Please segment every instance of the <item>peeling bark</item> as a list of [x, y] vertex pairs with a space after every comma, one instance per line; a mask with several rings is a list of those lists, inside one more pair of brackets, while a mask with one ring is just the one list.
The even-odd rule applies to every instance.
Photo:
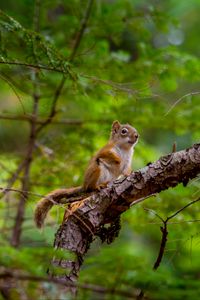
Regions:
[[70, 212], [66, 212], [65, 219], [56, 234], [55, 239], [55, 244], [56, 248], [64, 249], [69, 251], [74, 254], [74, 258], [70, 261], [54, 259], [53, 264], [62, 268], [64, 273], [57, 275], [52, 275], [61, 278], [67, 283], [68, 280], [73, 282], [77, 279], [83, 259], [91, 243], [98, 234], [98, 230], [103, 224], [112, 222], [123, 212], [129, 209], [131, 205], [154, 194], [175, 186], [180, 183], [187, 184], [189, 180], [197, 176], [200, 172], [200, 144], [194, 144], [191, 148], [170, 154], [162, 157], [157, 161], [133, 173], [126, 177], [120, 178], [106, 188], [97, 193], [97, 192], [81, 201], [79, 205], [75, 204], [71, 207]]

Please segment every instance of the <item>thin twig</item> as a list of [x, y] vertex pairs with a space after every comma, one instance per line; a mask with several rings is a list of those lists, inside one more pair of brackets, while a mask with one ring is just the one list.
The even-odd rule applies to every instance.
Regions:
[[[69, 73], [69, 71], [65, 71], [65, 70], [53, 67], [51, 67], [44, 65], [36, 64], [32, 64], [24, 62], [10, 61], [0, 61], [0, 64], [17, 65], [32, 68], [38, 70], [42, 69], [43, 70], [52, 71], [56, 72], [61, 73], [64, 75], [64, 79], [63, 77], [62, 80], [56, 91], [59, 91], [59, 95], [61, 92], [59, 86], [64, 86], [62, 82], [63, 80], [65, 84], [66, 79], [66, 75], [70, 74]], [[85, 74], [81, 74], [82, 77], [92, 80], [94, 82], [96, 82], [110, 86], [115, 89], [120, 91], [125, 92], [129, 94], [133, 94], [136, 95], [140, 93], [140, 90], [133, 89], [129, 88], [126, 87], [126, 84], [119, 83], [108, 80], [102, 79], [94, 76], [90, 76]], [[153, 94], [154, 97], [160, 97], [157, 95]], [[148, 98], [150, 97], [146, 97], [144, 98]], [[58, 92], [54, 93], [57, 94]], [[152, 97], [152, 96], [153, 95], [149, 96]], [[71, 73], [70, 76], [71, 78]]]
[[63, 76], [61, 81], [59, 85], [56, 90], [55, 94], [54, 95], [53, 101], [51, 106], [51, 110], [49, 115], [45, 121], [37, 128], [36, 132], [37, 134], [45, 127], [52, 122], [53, 118], [56, 114], [56, 105], [63, 88], [66, 80], [67, 79]]
[[81, 22], [81, 26], [79, 31], [77, 33], [73, 48], [71, 54], [69, 58], [70, 61], [74, 61], [73, 60], [80, 45], [80, 43], [82, 39], [83, 35], [87, 25], [89, 17], [90, 16], [92, 7], [94, 0], [89, 0], [87, 4], [86, 10], [83, 18]]
[[163, 222], [165, 222], [165, 220], [158, 214], [153, 210], [151, 209], [145, 208], [143, 209], [151, 213], [157, 217]]
[[175, 107], [177, 105], [185, 98], [189, 96], [192, 96], [200, 94], [200, 91], [196, 91], [198, 92], [192, 92], [184, 95], [174, 102], [172, 106], [170, 108], [166, 113], [164, 116], [167, 116]]
[[25, 190], [21, 190], [13, 188], [9, 188], [5, 187], [6, 188], [0, 187], [0, 189], [2, 192], [4, 194], [8, 192], [16, 192], [22, 194], [27, 194], [35, 196], [41, 198], [45, 197], [46, 196], [36, 193]]
[[5, 166], [1, 161], [0, 163], [0, 167], [5, 171], [11, 175], [13, 175], [13, 173], [14, 172], [10, 171], [10, 169]]
[[[196, 219], [192, 220], [188, 220], [173, 222], [168, 222], [168, 225], [175, 225], [173, 224], [178, 225], [183, 223], [187, 223], [200, 222], [200, 219]], [[145, 223], [141, 223], [140, 225], [142, 226], [151, 225], [161, 225], [164, 223], [162, 222], [149, 222]]]
[[[88, 193], [83, 192], [83, 195], [81, 196], [74, 197], [73, 192], [70, 196], [70, 193], [67, 199], [67, 195], [60, 199], [59, 197], [59, 203], [54, 200], [53, 199], [51, 196], [44, 195], [28, 191], [29, 190], [21, 190], [13, 188], [9, 188], [5, 187], [6, 188], [0, 187], [0, 191], [4, 194], [5, 194], [8, 192], [15, 192], [23, 195], [26, 194], [40, 198], [47, 199], [53, 203], [55, 205], [63, 206], [61, 205], [66, 204], [77, 202], [80, 201], [84, 199], [87, 200], [85, 199], [86, 195], [87, 197], [92, 194], [92, 192]], [[60, 200], [63, 199], [62, 201]]]
[[[117, 83], [110, 80], [105, 80], [97, 77], [84, 74], [81, 74], [81, 76], [90, 80], [94, 82], [96, 82], [110, 86], [115, 89], [120, 91], [125, 92], [129, 94], [133, 94], [136, 95], [140, 93], [142, 91], [134, 89], [127, 87], [127, 83]], [[156, 94], [155, 96], [157, 96]]]
[[14, 65], [18, 66], [22, 66], [32, 68], [38, 70], [42, 69], [43, 70], [52, 71], [64, 74], [69, 74], [68, 70], [66, 70], [66, 71], [61, 68], [61, 69], [59, 68], [47, 66], [46, 65], [36, 64], [29, 63], [16, 61], [0, 61], [0, 64]]
[[[72, 196], [62, 201], [56, 202], [50, 195], [45, 196], [37, 193], [29, 192], [31, 191], [22, 190], [11, 188], [4, 188], [0, 187], [0, 189], [4, 194], [7, 192], [15, 192], [20, 193], [25, 201], [27, 200], [27, 195], [30, 195], [45, 199], [48, 199], [54, 205], [59, 205], [59, 207], [61, 207], [70, 214], [72, 214], [71, 213], [70, 209], [67, 209], [65, 205], [64, 207], [64, 204], [68, 204], [80, 201], [84, 199], [85, 201], [87, 200], [86, 196], [91, 195], [91, 193], [83, 193], [85, 194], [79, 197], [74, 197]], [[85, 226], [91, 234], [93, 236], [94, 234], [89, 226], [80, 218], [76, 212], [73, 215], [77, 220]]]
[[[83, 20], [82, 20], [80, 29], [77, 34], [75, 42], [70, 56], [69, 61], [72, 62], [74, 58], [79, 46], [89, 18], [91, 11], [92, 5], [94, 0], [89, 0], [87, 6]], [[38, 127], [37, 132], [38, 133], [45, 127], [52, 122], [52, 120], [56, 114], [56, 108], [57, 102], [61, 94], [64, 87], [64, 85], [66, 81], [66, 77], [64, 76], [63, 76], [61, 81], [56, 90], [54, 95], [50, 113], [49, 115], [43, 124], [42, 123], [40, 127]]]
[[[140, 198], [136, 200], [131, 203], [131, 207], [141, 202], [142, 202], [147, 199], [151, 197], [156, 197], [156, 194], [151, 194], [151, 195], [144, 197]], [[149, 209], [144, 209], [147, 210]]]
[[23, 159], [19, 165], [16, 170], [8, 181], [7, 187], [6, 187], [7, 189], [11, 188], [16, 181], [19, 177], [19, 176], [23, 169], [26, 162], [26, 157], [24, 160]]
[[199, 201], [200, 201], [200, 196], [199, 198], [192, 201], [183, 207], [173, 214], [171, 216], [167, 217], [167, 223], [170, 219], [174, 218], [174, 217], [185, 209]]
[[167, 241], [168, 230], [167, 229], [167, 221], [164, 221], [163, 224], [165, 226], [161, 226], [160, 229], [162, 233], [162, 238], [161, 240], [159, 252], [156, 260], [154, 264], [153, 269], [156, 270], [159, 266], [162, 260], [164, 253]]
[[[23, 115], [14, 115], [0, 114], [0, 119], [5, 120], [21, 121], [26, 122], [31, 122], [34, 118], [33, 116], [29, 114]], [[66, 119], [64, 120], [52, 120], [51, 123], [55, 124], [76, 125], [82, 125], [83, 123], [90, 122], [103, 122], [99, 120], [94, 121], [90, 120], [86, 121], [80, 120]], [[35, 120], [36, 124], [42, 125], [47, 120], [45, 119], [39, 119]]]
[[185, 209], [194, 204], [200, 201], [200, 196], [199, 198], [192, 201], [180, 209], [170, 216], [168, 217], [164, 220], [163, 218], [153, 211], [148, 209], [144, 209], [151, 212], [161, 220], [163, 224], [164, 225], [160, 227], [161, 233], [162, 231], [162, 235], [159, 252], [153, 268], [155, 270], [158, 268], [162, 260], [164, 254], [167, 241], [168, 230], [167, 226], [171, 223], [168, 223], [168, 221], [176, 216]]
[[22, 100], [16, 90], [14, 86], [10, 80], [8, 79], [6, 75], [4, 75], [0, 74], [0, 78], [2, 78], [11, 88], [15, 94], [20, 103], [20, 104], [22, 108], [23, 113], [25, 114], [25, 110]]

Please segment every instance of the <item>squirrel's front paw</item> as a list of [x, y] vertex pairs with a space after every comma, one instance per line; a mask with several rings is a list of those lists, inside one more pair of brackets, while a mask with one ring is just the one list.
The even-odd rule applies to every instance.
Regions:
[[99, 191], [107, 187], [108, 183], [109, 182], [105, 182], [105, 183], [100, 184], [96, 189]]

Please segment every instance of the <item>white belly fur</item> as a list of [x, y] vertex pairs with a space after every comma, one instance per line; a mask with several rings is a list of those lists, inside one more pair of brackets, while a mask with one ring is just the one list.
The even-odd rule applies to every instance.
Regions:
[[109, 182], [115, 180], [116, 178], [110, 171], [102, 162], [100, 165], [101, 172], [100, 170], [100, 174], [101, 174], [100, 176], [97, 183], [99, 186], [99, 184]]
[[121, 148], [116, 147], [114, 151], [117, 152], [115, 153], [121, 157], [120, 171], [120, 175], [122, 174], [126, 174], [129, 170], [131, 168], [132, 158], [134, 151], [133, 147], [132, 149], [131, 147], [130, 149], [125, 151], [120, 149]]
[[112, 173], [111, 169], [110, 169], [108, 164], [107, 164], [102, 160], [99, 167], [100, 167], [101, 171], [100, 172], [100, 176], [98, 180], [97, 184], [100, 184], [105, 182], [109, 182], [114, 180], [118, 178], [120, 175], [125, 174], [130, 170], [131, 166], [132, 158], [134, 150], [132, 148], [126, 151], [122, 150], [121, 149], [116, 147], [116, 148], [112, 150], [113, 152], [119, 156], [120, 156], [121, 160], [121, 162], [119, 168], [119, 172], [117, 175]]

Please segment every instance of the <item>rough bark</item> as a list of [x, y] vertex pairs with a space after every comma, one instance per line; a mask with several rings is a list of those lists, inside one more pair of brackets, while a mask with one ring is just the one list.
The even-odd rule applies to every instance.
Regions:
[[200, 144], [195, 144], [190, 148], [161, 157], [158, 161], [152, 163], [136, 172], [131, 173], [129, 176], [121, 178], [99, 192], [92, 195], [81, 201], [79, 205], [73, 205], [70, 211], [65, 214], [65, 219], [56, 234], [55, 239], [55, 244], [56, 248], [65, 249], [69, 251], [74, 255], [73, 259], [69, 261], [55, 258], [52, 265], [63, 268], [63, 272], [57, 276], [53, 274], [66, 282], [69, 280], [74, 282], [78, 276], [81, 264], [83, 263], [83, 258], [87, 251], [91, 243], [98, 234], [100, 227], [104, 224], [114, 221], [120, 214], [128, 209], [133, 205], [160, 191], [173, 187], [180, 183], [187, 184], [189, 180], [197, 176], [200, 172]]

